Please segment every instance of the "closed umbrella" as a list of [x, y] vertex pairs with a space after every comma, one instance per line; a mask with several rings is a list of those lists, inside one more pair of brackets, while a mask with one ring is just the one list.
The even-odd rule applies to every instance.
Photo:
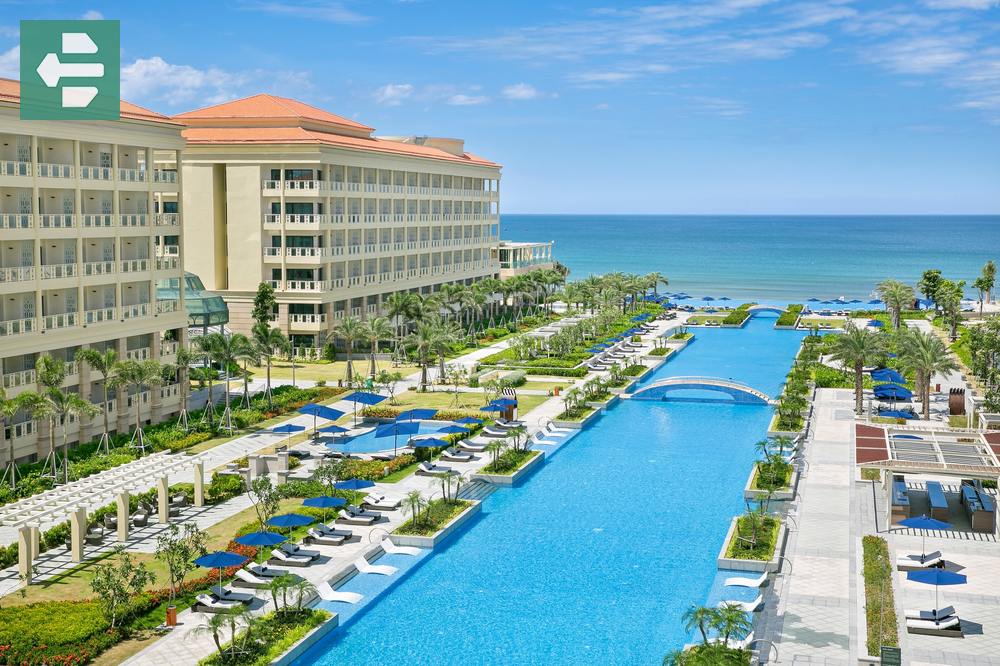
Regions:
[[912, 581], [935, 586], [935, 607], [933, 610], [938, 610], [939, 603], [938, 594], [938, 587], [942, 585], [955, 585], [964, 584], [968, 581], [965, 575], [939, 568], [930, 568], [928, 569], [907, 572], [907, 579]]
[[[899, 522], [899, 525], [912, 529], [916, 529], [924, 531], [929, 530], [934, 530], [938, 531], [951, 529], [951, 524], [923, 515], [923, 516], [907, 518]], [[925, 546], [925, 535], [922, 534], [922, 548], [921, 563], [926, 553]]]

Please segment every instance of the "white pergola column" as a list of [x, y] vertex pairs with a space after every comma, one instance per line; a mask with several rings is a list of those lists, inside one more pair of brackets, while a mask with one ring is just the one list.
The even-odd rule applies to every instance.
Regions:
[[117, 538], [118, 542], [124, 543], [128, 537], [130, 522], [129, 492], [126, 489], [117, 494], [116, 498], [117, 518]]
[[71, 561], [75, 562], [79, 562], [83, 561], [84, 546], [87, 529], [87, 513], [85, 508], [80, 507], [70, 513], [71, 553]]
[[157, 489], [158, 507], [158, 522], [164, 524], [169, 523], [169, 503], [168, 480], [168, 476], [163, 476], [158, 479], [156, 485]]
[[204, 507], [204, 462], [197, 462], [194, 466], [193, 474], [194, 478], [194, 507]]
[[29, 525], [29, 531], [31, 550], [31, 560], [34, 561], [40, 554], [40, 528], [38, 524]]
[[28, 526], [21, 526], [18, 531], [18, 572], [20, 576], [24, 577], [26, 584], [31, 584], [31, 563], [33, 559], [32, 555], [31, 538], [30, 533], [32, 529]]

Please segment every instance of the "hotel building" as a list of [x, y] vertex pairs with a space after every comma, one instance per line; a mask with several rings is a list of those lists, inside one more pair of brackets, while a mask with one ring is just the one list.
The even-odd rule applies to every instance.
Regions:
[[185, 267], [200, 276], [208, 289], [222, 295], [229, 304], [231, 329], [247, 333], [251, 325], [252, 300], [261, 281], [273, 285], [278, 303], [274, 321], [298, 347], [319, 347], [326, 332], [345, 316], [370, 317], [380, 313], [385, 298], [394, 291], [415, 290], [426, 293], [445, 283], [469, 283], [499, 273], [499, 264], [490, 251], [499, 239], [499, 165], [466, 152], [462, 140], [425, 137], [377, 138], [370, 127], [291, 99], [264, 94], [177, 115], [174, 119], [186, 124], [183, 167], [186, 251]]
[[554, 268], [556, 264], [553, 255], [553, 248], [555, 241], [541, 242], [525, 242], [502, 241], [492, 248], [492, 254], [498, 260], [500, 269], [500, 278], [504, 279], [536, 270]]
[[[19, 119], [19, 83], [0, 78], [0, 366], [1, 382], [8, 399], [26, 390], [36, 390], [35, 362], [42, 352], [67, 362], [69, 372], [63, 387], [99, 405], [104, 398], [100, 374], [73, 362], [79, 348], [115, 349], [121, 359], [172, 361], [178, 345], [185, 341], [187, 320], [182, 287], [172, 299], [156, 300], [156, 283], [182, 283], [180, 178], [175, 168], [184, 145], [179, 122], [123, 101], [119, 121], [28, 121]], [[134, 401], [139, 401], [142, 419], [156, 421], [179, 411], [179, 386], [165, 385], [134, 396], [124, 390], [106, 406], [112, 427], [124, 433], [134, 419]], [[6, 462], [8, 443], [13, 443], [14, 457], [20, 462], [44, 458], [48, 451], [47, 423], [19, 413], [5, 424], [0, 462]], [[86, 441], [102, 433], [103, 416], [81, 423], [71, 420], [67, 425], [68, 442]], [[61, 426], [56, 441], [61, 443]]]

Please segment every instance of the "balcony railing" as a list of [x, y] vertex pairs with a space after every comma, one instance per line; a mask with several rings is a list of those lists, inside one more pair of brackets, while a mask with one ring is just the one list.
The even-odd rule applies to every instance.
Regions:
[[84, 320], [86, 325], [101, 323], [106, 322], [117, 321], [117, 309], [113, 307], [88, 310], [84, 311]]
[[160, 271], [169, 270], [175, 270], [180, 268], [180, 257], [165, 257], [163, 258], [157, 258], [155, 264], [156, 270]]
[[39, 214], [40, 227], [44, 229], [67, 228], [71, 228], [75, 226], [76, 220], [75, 214]]
[[112, 180], [113, 170], [111, 167], [81, 165], [80, 170], [80, 175], [81, 179], [108, 181]]
[[43, 330], [54, 330], [64, 328], [74, 327], [78, 325], [78, 316], [76, 312], [67, 313], [52, 315], [47, 315], [42, 318], [43, 324]]
[[118, 168], [118, 180], [122, 182], [145, 182], [146, 178], [146, 170], [127, 168]]
[[40, 275], [41, 279], [57, 279], [77, 276], [77, 263], [64, 263], [66, 264], [42, 265], [40, 268]]
[[29, 213], [0, 213], [0, 229], [28, 229], [33, 227], [33, 215]]
[[[177, 341], [163, 341], [160, 345], [160, 357], [174, 355], [178, 352], [179, 344]], [[164, 302], [159, 300], [158, 305], [162, 303]]]
[[0, 283], [20, 282], [34, 280], [35, 276], [35, 271], [33, 266], [23, 266], [21, 267], [14, 267], [0, 268]]
[[100, 228], [113, 227], [115, 224], [115, 216], [111, 214], [82, 214], [82, 226], [85, 228]]
[[177, 226], [179, 223], [179, 213], [158, 213], [154, 215], [155, 225], [160, 226]]
[[[179, 309], [179, 299], [165, 299], [163, 300], [158, 300], [156, 305], [158, 314], [165, 314], [175, 312]], [[176, 352], [176, 341], [175, 344], [174, 342]], [[169, 343], [162, 343], [165, 345]]]
[[5, 161], [0, 161], [0, 176], [24, 176], [26, 177], [31, 175], [31, 163], [26, 161], [13, 161], [7, 160]]
[[127, 350], [125, 356], [127, 360], [136, 361], [145, 361], [151, 359], [151, 350], [147, 347]]
[[177, 172], [174, 170], [169, 170], [155, 169], [153, 173], [154, 177], [153, 182], [160, 183], [168, 183], [172, 184], [177, 182]]
[[142, 303], [138, 304], [122, 306], [121, 314], [123, 320], [147, 317], [149, 314], [150, 303]]
[[156, 255], [160, 257], [179, 257], [179, 245], [156, 245]]
[[119, 215], [119, 220], [122, 227], [144, 227], [148, 225], [148, 218], [147, 214], [141, 213], [130, 213]]
[[159, 387], [160, 399], [167, 399], [174, 398], [179, 396], [179, 384], [170, 384]]
[[83, 265], [83, 273], [85, 276], [108, 275], [115, 273], [115, 261], [97, 261], [95, 262], [85, 262]]
[[0, 321], [0, 336], [12, 336], [35, 332], [37, 329], [37, 320], [33, 318], [20, 319], [4, 321]]
[[307, 324], [324, 324], [326, 321], [326, 314], [319, 313], [321, 314], [289, 314], [289, 320], [290, 324], [296, 324], [300, 325]]
[[74, 170], [73, 165], [61, 164], [40, 163], [36, 165], [36, 172], [39, 177], [58, 178], [73, 178], [74, 174]]
[[124, 260], [120, 262], [120, 272], [125, 273], [136, 272], [140, 272], [149, 270], [149, 260], [144, 258], [136, 259]]
[[3, 389], [11, 389], [35, 384], [36, 378], [36, 372], [33, 368], [25, 370], [7, 373], [3, 375]]

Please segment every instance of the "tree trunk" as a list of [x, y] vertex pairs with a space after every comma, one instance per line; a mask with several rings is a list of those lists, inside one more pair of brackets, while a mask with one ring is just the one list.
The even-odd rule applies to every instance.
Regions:
[[861, 415], [863, 410], [863, 404], [862, 400], [863, 396], [863, 365], [861, 361], [855, 361], [855, 391], [856, 413], [857, 415]]
[[271, 365], [272, 361], [270, 355], [266, 355], [266, 389], [269, 407], [273, 409], [273, 401], [271, 391]]

